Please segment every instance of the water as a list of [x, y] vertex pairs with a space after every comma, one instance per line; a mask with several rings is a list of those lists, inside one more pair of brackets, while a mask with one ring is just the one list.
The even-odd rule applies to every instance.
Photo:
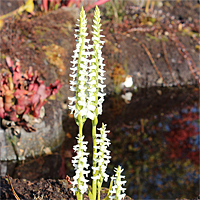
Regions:
[[[135, 199], [159, 199], [194, 198], [198, 196], [199, 174], [199, 120], [198, 89], [194, 87], [180, 89], [176, 88], [158, 88], [142, 89], [133, 94], [132, 101], [127, 105], [120, 96], [113, 96], [108, 98], [105, 102], [103, 108], [103, 115], [99, 117], [99, 127], [102, 122], [107, 123], [107, 129], [111, 130], [109, 137], [112, 143], [110, 147], [112, 160], [107, 171], [108, 175], [113, 175], [113, 168], [120, 164], [123, 167], [127, 182], [126, 186], [128, 195]], [[72, 146], [76, 143], [75, 137], [78, 131], [78, 128], [73, 119], [66, 113], [63, 119], [63, 127], [66, 133], [66, 140], [58, 150], [50, 155], [46, 155], [38, 158], [26, 160], [24, 163], [7, 163], [7, 173], [15, 178], [25, 178], [30, 180], [34, 180], [42, 178], [64, 178], [66, 174], [73, 176], [73, 169], [71, 163], [71, 158], [73, 154]], [[91, 128], [91, 122], [87, 121], [84, 128], [85, 139], [89, 141], [89, 151], [92, 147]], [[5, 164], [3, 169], [5, 174]]]
[[157, 198], [161, 199], [165, 198], [170, 199], [174, 199], [178, 197], [184, 198], [189, 197], [194, 197], [198, 195], [198, 187], [199, 175], [198, 171], [199, 161], [199, 151], [198, 112], [192, 113], [192, 109], [198, 109], [194, 106], [190, 108], [188, 106], [186, 115], [181, 109], [180, 113], [173, 112], [169, 115], [161, 117], [155, 115], [151, 118], [147, 119], [141, 119], [139, 123], [130, 123], [130, 125], [125, 125], [113, 133], [112, 140], [113, 163], [119, 163], [126, 169], [125, 172], [128, 182], [127, 186], [129, 193], [135, 199], [148, 199]]

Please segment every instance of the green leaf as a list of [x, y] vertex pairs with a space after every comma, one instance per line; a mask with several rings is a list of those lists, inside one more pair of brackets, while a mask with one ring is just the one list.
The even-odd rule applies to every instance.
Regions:
[[57, 4], [54, 6], [54, 10], [57, 10], [59, 6], [59, 4]]
[[90, 187], [87, 188], [88, 194], [89, 199], [93, 199], [93, 196], [89, 188]]
[[30, 13], [32, 13], [34, 9], [34, 5], [33, 0], [27, 0], [26, 4], [25, 5], [25, 10]]
[[4, 24], [3, 20], [0, 19], [0, 30], [1, 30]]

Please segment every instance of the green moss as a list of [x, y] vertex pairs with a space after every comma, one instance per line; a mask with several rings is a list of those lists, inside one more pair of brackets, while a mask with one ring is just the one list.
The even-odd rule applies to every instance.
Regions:
[[199, 33], [191, 31], [190, 29], [186, 28], [185, 27], [182, 31], [182, 35], [184, 36], [187, 35], [191, 37], [196, 36], [194, 37], [199, 37]]
[[43, 38], [39, 39], [38, 40], [39, 43], [48, 42], [52, 44], [53, 42], [54, 44], [54, 41], [48, 38], [45, 39]]
[[43, 36], [45, 33], [43, 31], [39, 30], [35, 30], [35, 34], [39, 36]]
[[168, 42], [168, 38], [166, 36], [162, 36], [161, 40], [166, 42], [167, 40]]
[[5, 54], [1, 54], [0, 52], [0, 55], [1, 59], [6, 59], [6, 55]]
[[146, 37], [152, 40], [155, 40], [156, 42], [165, 41], [165, 42], [168, 41], [168, 38], [165, 36], [164, 35], [159, 38], [152, 35], [148, 33], [144, 34], [146, 35]]
[[34, 27], [35, 30], [35, 34], [38, 36], [44, 36], [46, 32], [52, 31], [51, 30], [51, 29], [47, 27], [37, 26]]
[[33, 43], [29, 43], [28, 46], [30, 49], [34, 49], [34, 44]]
[[45, 41], [45, 39], [39, 39], [38, 42], [41, 43]]
[[61, 28], [61, 32], [67, 35], [68, 37], [69, 35], [69, 30], [65, 28]]
[[155, 23], [156, 22], [156, 18], [149, 18], [149, 20], [150, 22]]
[[41, 26], [35, 26], [35, 30], [39, 30], [46, 31], [46, 32], [51, 31], [51, 29], [47, 27]]

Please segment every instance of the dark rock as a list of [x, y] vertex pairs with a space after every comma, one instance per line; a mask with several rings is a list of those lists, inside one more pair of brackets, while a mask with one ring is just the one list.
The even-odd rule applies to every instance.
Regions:
[[39, 123], [33, 125], [36, 130], [35, 132], [27, 132], [21, 127], [21, 134], [20, 138], [18, 138], [12, 134], [12, 129], [0, 129], [0, 160], [23, 160], [27, 157], [32, 157], [45, 153], [49, 153], [61, 144], [64, 138], [64, 133], [62, 129], [62, 111], [61, 107], [59, 103], [55, 101], [51, 101], [45, 104], [45, 116], [43, 121]]

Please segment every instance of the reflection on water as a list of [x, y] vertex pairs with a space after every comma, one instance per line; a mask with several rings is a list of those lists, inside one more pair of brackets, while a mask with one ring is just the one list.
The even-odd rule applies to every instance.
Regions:
[[161, 199], [173, 199], [179, 197], [193, 197], [198, 196], [198, 181], [200, 177], [198, 172], [199, 160], [199, 144], [198, 121], [198, 114], [197, 105], [183, 109], [179, 113], [176, 111], [168, 115], [160, 117], [156, 115], [148, 119], [141, 119], [140, 123], [132, 122], [117, 129], [113, 132], [111, 137], [112, 143], [113, 167], [115, 163], [119, 163], [126, 169], [125, 174], [128, 181], [127, 185], [129, 193], [133, 198], [146, 199], [158, 198]]
[[[194, 198], [198, 196], [199, 164], [199, 120], [198, 93], [197, 88], [193, 88], [176, 89], [166, 89], [156, 88], [148, 90], [143, 89], [134, 94], [130, 104], [124, 103], [123, 99], [119, 97], [110, 97], [104, 104], [104, 114], [99, 118], [99, 125], [103, 121], [111, 131], [109, 137], [112, 143], [110, 147], [112, 157], [112, 161], [107, 172], [111, 175], [113, 174], [113, 168], [120, 164], [125, 169], [127, 194], [135, 199], [159, 199]], [[75, 137], [78, 131], [73, 119], [66, 117], [63, 122], [63, 126], [66, 133], [66, 140], [62, 145], [60, 149], [50, 155], [43, 156], [33, 160], [26, 160], [23, 166], [18, 164], [14, 166], [10, 163], [8, 165], [8, 173], [15, 178], [25, 178], [31, 180], [43, 178], [64, 178], [66, 174], [73, 177], [73, 169], [70, 162], [73, 154], [72, 147], [76, 143]], [[84, 130], [87, 139], [91, 144], [91, 126], [90, 122], [86, 122]], [[92, 146], [90, 145], [90, 151]]]

